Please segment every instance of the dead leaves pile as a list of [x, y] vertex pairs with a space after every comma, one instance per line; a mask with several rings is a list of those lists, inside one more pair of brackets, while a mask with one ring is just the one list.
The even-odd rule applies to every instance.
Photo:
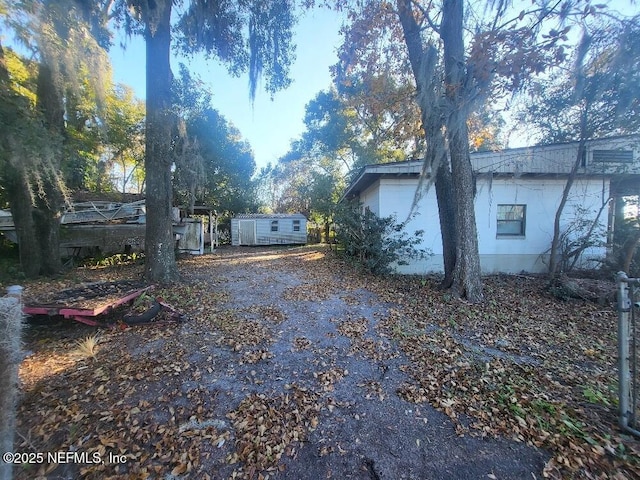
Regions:
[[339, 332], [343, 335], [348, 337], [352, 339], [360, 337], [368, 330], [368, 320], [365, 318], [359, 318], [361, 319], [351, 320], [351, 319], [341, 322], [337, 328]]
[[348, 370], [340, 368], [333, 368], [325, 371], [313, 372], [314, 379], [316, 378], [325, 392], [332, 391], [334, 390], [334, 384], [343, 378], [348, 374]]
[[309, 349], [311, 346], [311, 341], [305, 337], [296, 337], [293, 342], [294, 348], [294, 350], [299, 350], [297, 351]]
[[222, 333], [222, 340], [235, 351], [240, 351], [247, 347], [252, 347], [260, 344], [267, 343], [271, 340], [272, 336], [268, 328], [259, 320], [247, 319], [239, 315], [235, 310], [228, 309], [211, 313], [205, 318], [205, 322], [214, 330]]
[[318, 424], [318, 415], [321, 408], [316, 394], [295, 384], [290, 386], [288, 393], [272, 398], [262, 394], [251, 394], [241, 402], [237, 409], [227, 415], [232, 422], [236, 437], [236, 451], [228, 457], [228, 462], [233, 464], [239, 461], [243, 462], [242, 468], [235, 470], [230, 478], [269, 478], [269, 473], [284, 470], [285, 466], [280, 461], [283, 455], [293, 458], [296, 454], [296, 444], [303, 441], [309, 432], [315, 429]]
[[326, 284], [313, 282], [305, 282], [303, 284], [287, 288], [282, 295], [282, 299], [289, 301], [313, 301], [313, 302], [325, 300], [329, 298], [329, 296], [332, 292], [328, 290]]
[[[368, 330], [373, 322], [360, 318], [334, 319], [339, 333], [351, 340], [351, 351], [378, 360], [396, 356], [391, 343], [379, 339], [392, 338], [410, 361], [406, 371], [413, 378], [396, 393], [411, 402], [428, 402], [450, 416], [461, 435], [501, 435], [545, 448], [553, 454], [544, 475], [557, 478], [640, 478], [639, 442], [622, 434], [617, 427], [616, 317], [613, 309], [578, 300], [561, 301], [544, 291], [544, 281], [531, 277], [497, 276], [484, 279], [486, 301], [477, 306], [453, 299], [437, 289], [435, 280], [414, 278], [371, 278], [357, 273], [327, 252], [302, 250], [287, 264], [285, 253], [264, 254], [265, 269], [272, 259], [286, 259], [273, 268], [282, 272], [304, 268], [308, 282], [284, 291], [284, 300], [319, 302], [339, 292], [347, 305], [357, 302], [352, 292], [363, 287], [375, 293], [380, 301], [392, 306], [375, 327], [376, 335]], [[279, 306], [265, 305], [239, 309], [230, 309], [223, 279], [212, 275], [213, 268], [225, 260], [214, 255], [185, 262], [184, 283], [154, 292], [193, 319], [183, 326], [145, 327], [105, 334], [95, 360], [82, 360], [66, 355], [75, 348], [72, 340], [61, 339], [30, 347], [37, 351], [20, 366], [24, 393], [19, 412], [19, 451], [54, 451], [74, 449], [91, 452], [112, 452], [127, 456], [127, 464], [85, 465], [78, 474], [86, 478], [154, 478], [171, 473], [189, 478], [207, 478], [207, 468], [232, 469], [236, 478], [261, 478], [281, 470], [287, 458], [295, 458], [297, 445], [317, 426], [321, 407], [318, 394], [293, 384], [283, 395], [251, 393], [227, 415], [231, 425], [211, 414], [218, 398], [199, 385], [205, 374], [214, 375], [214, 357], [207, 352], [211, 344], [232, 350], [238, 364], [254, 364], [268, 360], [275, 327], [286, 319]], [[85, 281], [116, 281], [140, 274], [139, 266], [114, 269], [80, 270], [66, 283], [26, 285], [28, 290], [60, 289]], [[330, 392], [349, 372], [323, 364], [314, 374], [320, 395]], [[378, 381], [362, 383], [367, 399], [384, 399], [385, 393]], [[56, 465], [39, 470], [17, 470], [18, 478], [36, 478]], [[300, 336], [293, 339], [294, 350], [311, 349], [310, 339]], [[212, 363], [199, 365], [189, 357], [198, 354]], [[240, 255], [232, 261], [246, 262]]]
[[279, 324], [284, 321], [286, 317], [282, 310], [276, 306], [272, 305], [254, 305], [243, 310], [254, 315], [259, 319], [265, 320], [271, 322], [275, 324]]
[[[184, 358], [185, 352], [169, 340], [158, 350], [131, 357], [119, 340], [124, 333], [119, 332], [107, 336], [105, 350], [115, 354], [107, 361], [99, 352], [98, 363], [79, 361], [48, 381], [40, 383], [26, 393], [20, 406], [18, 431], [22, 432], [19, 448], [25, 451], [76, 451], [99, 454], [102, 462], [86, 465], [76, 465], [78, 477], [93, 479], [128, 477], [138, 479], [155, 478], [170, 472], [174, 475], [193, 474], [200, 478], [208, 478], [202, 460], [211, 456], [211, 450], [229, 437], [230, 433], [219, 428], [225, 425], [208, 417], [214, 396], [204, 388], [197, 387], [184, 391], [178, 386], [185, 380], [197, 378], [197, 369]], [[58, 468], [57, 464], [43, 464], [36, 470], [21, 470], [17, 478], [41, 478]], [[121, 462], [109, 462], [109, 455], [116, 455], [125, 460]], [[155, 332], [148, 330], [149, 337]]]
[[[499, 276], [485, 279], [485, 303], [473, 306], [450, 298], [436, 289], [421, 285], [418, 279], [398, 279], [384, 295], [401, 299], [400, 308], [392, 311], [381, 323], [394, 335], [412, 363], [404, 369], [415, 379], [414, 383], [403, 385], [396, 393], [411, 402], [428, 402], [443, 411], [454, 421], [459, 434], [505, 436], [550, 450], [554, 455], [545, 468], [545, 476], [555, 478], [607, 478], [640, 477], [640, 452], [638, 442], [617, 429], [616, 394], [616, 318], [614, 310], [579, 300], [561, 301], [546, 293], [542, 279]], [[461, 414], [471, 418], [470, 430], [462, 425]]]
[[[353, 355], [359, 353], [368, 358], [377, 361], [386, 360], [397, 357], [398, 353], [395, 348], [389, 343], [382, 340], [375, 340], [365, 335], [369, 329], [369, 321], [363, 317], [358, 319], [348, 319], [340, 322], [337, 328], [338, 332], [351, 340], [351, 346], [349, 355]], [[386, 335], [380, 331], [381, 336]], [[336, 322], [338, 321], [332, 318], [332, 321]]]

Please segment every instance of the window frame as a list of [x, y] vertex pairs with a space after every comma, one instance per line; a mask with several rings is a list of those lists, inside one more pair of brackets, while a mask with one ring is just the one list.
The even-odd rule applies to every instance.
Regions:
[[[527, 204], [498, 204], [496, 214], [496, 237], [501, 238], [524, 238], [526, 235], [526, 218]], [[522, 211], [521, 218], [517, 219], [501, 218], [501, 207], [509, 207], [513, 210], [513, 207], [521, 207]], [[503, 225], [516, 224], [520, 225], [519, 231], [511, 233], [510, 232], [500, 231], [501, 224]], [[508, 214], [513, 212], [506, 211], [504, 216], [509, 216]]]
[[301, 230], [301, 221], [298, 219], [294, 219], [292, 224], [293, 232], [300, 232]]
[[279, 224], [278, 220], [271, 220], [270, 225], [270, 232], [273, 233], [277, 233], [279, 230]]

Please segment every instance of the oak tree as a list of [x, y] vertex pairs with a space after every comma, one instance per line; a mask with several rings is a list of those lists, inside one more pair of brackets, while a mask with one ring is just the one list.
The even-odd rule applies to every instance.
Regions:
[[276, 0], [268, 2], [212, 2], [205, 0], [192, 0], [184, 3], [180, 10], [174, 8], [174, 0], [117, 0], [113, 17], [119, 25], [144, 36], [146, 48], [146, 141], [145, 158], [147, 215], [145, 246], [146, 258], [145, 273], [149, 281], [170, 282], [177, 277], [171, 221], [173, 144], [172, 137], [175, 121], [171, 108], [171, 88], [173, 76], [170, 65], [171, 44], [173, 40], [186, 53], [202, 52], [225, 63], [233, 75], [249, 71], [249, 92], [253, 99], [260, 77], [264, 78], [266, 91], [273, 93], [289, 85], [288, 70], [293, 58], [292, 29], [294, 22], [294, 6], [290, 0]]

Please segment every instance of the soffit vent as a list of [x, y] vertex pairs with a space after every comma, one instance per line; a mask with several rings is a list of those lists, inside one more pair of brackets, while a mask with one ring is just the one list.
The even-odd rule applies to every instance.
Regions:
[[593, 162], [608, 163], [633, 163], [633, 150], [593, 150]]

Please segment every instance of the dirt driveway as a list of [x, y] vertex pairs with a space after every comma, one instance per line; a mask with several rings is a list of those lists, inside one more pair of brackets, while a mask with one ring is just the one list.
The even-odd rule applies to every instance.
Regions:
[[[96, 358], [83, 357], [74, 349], [76, 339], [93, 331], [75, 324], [31, 336], [30, 352], [21, 369], [24, 393], [19, 412], [19, 451], [98, 452], [101, 462], [16, 467], [17, 478], [153, 478], [422, 479], [540, 478], [548, 454], [522, 442], [469, 435], [460, 427], [469, 421], [461, 413], [456, 423], [427, 403], [410, 403], [399, 395], [410, 383], [411, 363], [400, 351], [385, 320], [398, 308], [389, 298], [380, 299], [377, 280], [357, 274], [338, 260], [325, 258], [325, 252], [309, 248], [229, 249], [179, 263], [184, 282], [160, 293], [192, 317], [180, 326], [149, 326], [102, 331]], [[122, 269], [109, 276], [138, 276], [139, 269]], [[86, 274], [96, 281], [96, 272]]]
[[410, 379], [403, 370], [409, 364], [380, 322], [394, 305], [380, 301], [367, 286], [364, 280], [339, 269], [330, 271], [340, 264], [327, 264], [319, 253], [305, 249], [247, 250], [224, 254], [215, 270], [224, 278], [225, 304], [251, 321], [263, 322], [271, 311], [276, 318], [273, 326], [269, 325], [271, 337], [265, 349], [266, 359], [241, 365], [243, 354], [220, 349], [215, 353], [226, 374], [211, 384], [228, 399], [222, 410], [233, 408], [248, 395], [259, 394], [271, 399], [286, 395], [292, 383], [312, 395], [318, 419], [302, 444], [296, 447], [295, 458], [283, 456], [281, 460], [286, 467], [278, 477], [295, 479], [343, 478], [374, 479], [426, 479], [533, 478], [540, 477], [545, 458], [544, 453], [516, 442], [458, 436], [450, 419], [427, 404], [417, 405], [401, 399], [395, 392]]

